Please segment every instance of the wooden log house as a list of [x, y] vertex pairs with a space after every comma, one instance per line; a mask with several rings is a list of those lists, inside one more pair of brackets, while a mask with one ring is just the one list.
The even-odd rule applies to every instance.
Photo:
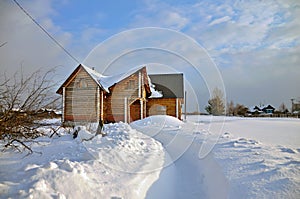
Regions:
[[[122, 121], [127, 123], [144, 118], [151, 115], [159, 115], [164, 114], [173, 116], [181, 119], [181, 106], [183, 103], [183, 74], [170, 74], [160, 77], [159, 76], [153, 77], [160, 91], [155, 90], [154, 85], [151, 81], [151, 76], [149, 77], [147, 73], [146, 67], [142, 67], [134, 71], [114, 76], [105, 76], [86, 66], [80, 64], [60, 87], [56, 92], [62, 96], [62, 121], [64, 125], [74, 125], [74, 123], [86, 123], [104, 121], [105, 123]], [[170, 80], [166, 85], [165, 78]], [[173, 84], [173, 89], [168, 87]]]

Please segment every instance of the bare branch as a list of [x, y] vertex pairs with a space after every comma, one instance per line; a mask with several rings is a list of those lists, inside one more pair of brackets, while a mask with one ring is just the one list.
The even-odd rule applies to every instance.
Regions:
[[12, 146], [13, 144], [14, 148], [18, 148], [19, 152], [20, 151], [18, 147], [19, 146], [14, 145], [13, 142], [17, 142], [21, 144], [25, 149], [29, 150], [30, 153], [33, 153], [32, 149], [25, 144], [21, 141], [17, 139], [13, 139], [5, 145], [5, 147]]
[[5, 42], [1, 44], [0, 47], [2, 47], [8, 43], [9, 42]]
[[57, 132], [60, 128], [64, 128], [61, 126], [60, 126], [56, 129], [52, 127], [50, 128], [54, 131], [53, 132], [50, 136], [50, 138], [54, 137], [52, 136], [56, 134], [59, 138], [61, 135], [57, 133], [59, 132]]
[[[34, 123], [34, 120], [40, 119], [39, 112], [41, 109], [45, 109], [49, 106], [58, 102], [59, 97], [55, 95], [54, 91], [56, 84], [53, 80], [53, 76], [55, 71], [55, 67], [43, 73], [39, 70], [25, 76], [22, 69], [21, 72], [17, 72], [10, 78], [5, 74], [1, 77], [0, 88], [0, 139], [7, 141], [6, 147], [11, 147], [19, 151], [20, 151], [20, 145], [31, 153], [33, 152], [30, 147], [31, 146], [24, 143], [28, 141], [33, 144], [35, 138], [46, 135], [38, 130], [38, 129], [41, 124]], [[53, 129], [54, 134], [50, 136], [57, 134], [58, 129]], [[18, 142], [18, 145], [14, 144]]]

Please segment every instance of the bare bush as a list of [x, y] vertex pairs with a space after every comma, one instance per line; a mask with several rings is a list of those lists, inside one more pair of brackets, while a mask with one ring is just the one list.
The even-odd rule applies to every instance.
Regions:
[[50, 107], [53, 108], [60, 98], [54, 95], [54, 89], [56, 84], [53, 80], [55, 69], [52, 69], [44, 73], [39, 70], [34, 72], [27, 76], [22, 73], [16, 72], [10, 79], [5, 75], [1, 78], [0, 82], [0, 139], [6, 142], [6, 147], [14, 145], [12, 143], [18, 143], [30, 151], [28, 146], [24, 144], [24, 140], [31, 140], [42, 135], [42, 133], [37, 130], [40, 126], [40, 124], [33, 122], [39, 118], [39, 111]]

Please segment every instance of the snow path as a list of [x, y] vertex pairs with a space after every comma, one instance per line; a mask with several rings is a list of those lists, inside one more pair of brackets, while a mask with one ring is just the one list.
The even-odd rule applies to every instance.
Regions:
[[[176, 141], [172, 142], [175, 135], [170, 134], [163, 132], [158, 135], [153, 137], [162, 143], [166, 150], [170, 155], [176, 170], [176, 180], [174, 192], [176, 192], [176, 196], [173, 198], [188, 198], [192, 199], [205, 198], [222, 198], [227, 195], [228, 190], [226, 179], [219, 166], [216, 162], [211, 154], [210, 154], [203, 159], [199, 159], [198, 153], [202, 144], [194, 140], [191, 144], [191, 140], [194, 138], [187, 135], [176, 135]], [[185, 152], [178, 158], [178, 153], [182, 151]], [[216, 192], [214, 187], [218, 187], [218, 191]], [[169, 144], [171, 140], [172, 144]], [[149, 197], [150, 199], [155, 197]]]
[[[229, 182], [229, 193], [228, 197], [232, 199], [247, 198], [299, 198], [300, 192], [300, 120], [295, 118], [252, 118], [226, 117], [224, 125], [220, 138], [214, 148], [213, 153], [215, 160], [218, 162]], [[210, 129], [211, 125], [220, 125], [224, 118], [222, 117], [198, 116], [189, 116], [188, 121], [193, 121], [202, 128], [201, 132], [207, 132], [214, 133]]]
[[[170, 158], [165, 158], [165, 166], [161, 173], [160, 177], [150, 189], [147, 194], [147, 198], [179, 198], [177, 199], [186, 198], [192, 199], [205, 198], [225, 198], [228, 194], [228, 183], [220, 167], [211, 153], [201, 160], [199, 157], [199, 153], [203, 140], [199, 139], [195, 140], [193, 133], [194, 128], [188, 124], [181, 123], [180, 128], [175, 120], [173, 126], [168, 120], [165, 126], [160, 126], [165, 122], [163, 118], [157, 117], [151, 117], [152, 122], [146, 120], [133, 123], [131, 126], [161, 142], [163, 145]], [[167, 187], [162, 185], [168, 185], [167, 192], [165, 189]], [[147, 129], [143, 127], [147, 125]], [[215, 190], [217, 186], [218, 191]]]

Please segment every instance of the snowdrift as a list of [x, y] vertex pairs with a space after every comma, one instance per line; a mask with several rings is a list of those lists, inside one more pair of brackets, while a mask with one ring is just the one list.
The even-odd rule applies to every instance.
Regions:
[[90, 141], [81, 141], [94, 135], [82, 126], [75, 141], [71, 135], [61, 131], [62, 136], [51, 139], [47, 137], [42, 137], [36, 140], [38, 143], [32, 146], [33, 150], [42, 154], [35, 153], [29, 156], [23, 157], [27, 154], [19, 154], [8, 152], [1, 154], [0, 159], [0, 198], [105, 198], [144, 198], [151, 184], [158, 179], [164, 159], [164, 152], [160, 143], [149, 137], [131, 128], [128, 124], [120, 123], [105, 125], [105, 131], [108, 135], [104, 137], [98, 136]]

